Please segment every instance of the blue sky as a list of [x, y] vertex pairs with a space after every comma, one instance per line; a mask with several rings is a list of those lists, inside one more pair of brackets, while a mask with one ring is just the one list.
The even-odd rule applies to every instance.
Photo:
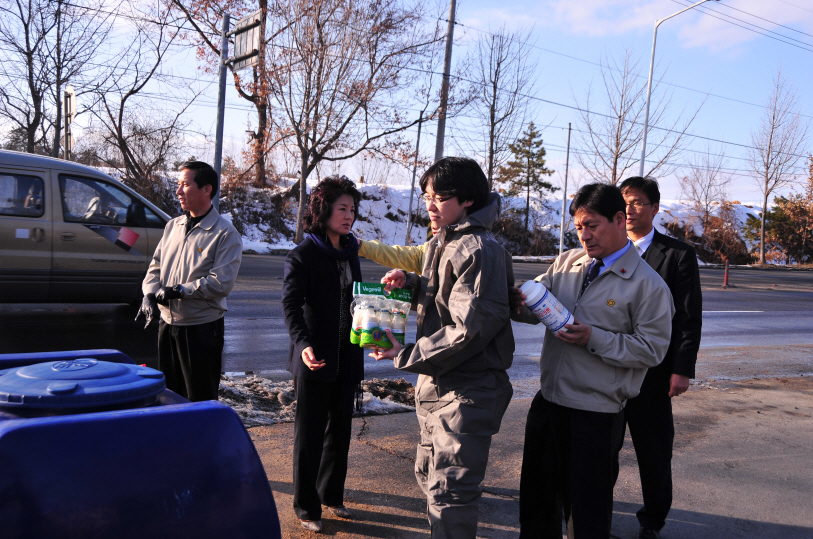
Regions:
[[[725, 0], [709, 2], [665, 22], [659, 29], [656, 59], [659, 69], [654, 76], [672, 84], [672, 111], [693, 111], [710, 94], [690, 130], [692, 134], [746, 146], [751, 144], [751, 131], [758, 127], [776, 70], [781, 66], [784, 77], [797, 87], [802, 113], [813, 120], [813, 0]], [[455, 59], [462, 58], [479, 35], [499, 27], [533, 29], [535, 47], [528, 50], [538, 61], [538, 82], [532, 94], [540, 99], [534, 123], [546, 127], [543, 133], [550, 168], [564, 172], [567, 122], [579, 129], [581, 120], [578, 112], [570, 108], [583, 99], [591, 82], [596, 92], [600, 83], [599, 63], [603, 55], [621, 56], [627, 48], [640, 63], [644, 77], [648, 70], [654, 22], [691, 4], [691, 0], [507, 0], [497, 3], [492, 0], [458, 0]], [[204, 94], [189, 114], [201, 131], [213, 134], [217, 90], [210, 76], [196, 72], [194, 53], [186, 52], [174, 57], [174, 72], [200, 78]], [[712, 152], [724, 150], [733, 176], [729, 196], [746, 203], [762, 199], [747, 171], [746, 150], [738, 145], [711, 143]], [[245, 129], [255, 118], [246, 102], [238, 98], [230, 80], [228, 90], [225, 153], [238, 153], [246, 143]], [[674, 174], [660, 179], [663, 198], [677, 198], [680, 193], [679, 177], [686, 172], [679, 170]], [[420, 153], [427, 157], [434, 154], [436, 124], [425, 124]], [[693, 138], [689, 150], [674, 161], [687, 164], [710, 143]], [[447, 122], [447, 138], [467, 128], [467, 118]], [[194, 151], [205, 159], [212, 149], [203, 143]], [[738, 18], [734, 22], [750, 30], [713, 17], [723, 14]], [[444, 0], [433, 0], [444, 14], [449, 11]], [[571, 173], [578, 177], [578, 165], [571, 154]], [[353, 176], [352, 164], [341, 170]], [[447, 154], [454, 153], [453, 143], [447, 143]], [[555, 174], [554, 183], [561, 182], [561, 174]], [[596, 112], [606, 112], [598, 102]], [[813, 151], [813, 137], [807, 147]], [[760, 34], [768, 34], [784, 42]]]
[[[808, 0], [724, 0], [704, 4], [663, 23], [658, 30], [656, 64], [662, 69], [654, 77], [692, 90], [672, 86], [672, 109], [692, 111], [701, 103], [706, 92], [728, 98], [709, 97], [691, 128], [693, 134], [750, 146], [750, 132], [757, 127], [776, 71], [780, 66], [785, 77], [798, 87], [802, 113], [813, 118], [813, 3]], [[534, 28], [537, 49], [528, 52], [537, 55], [540, 74], [536, 96], [565, 105], [575, 105], [574, 96], [583, 101], [588, 85], [600, 86], [600, 71], [597, 65], [603, 55], [621, 55], [627, 48], [640, 60], [645, 76], [649, 65], [654, 22], [680, 10], [693, 2], [686, 0], [581, 0], [515, 1], [500, 3], [476, 0], [460, 0], [457, 21], [476, 30], [493, 30], [503, 24], [510, 28]], [[536, 124], [566, 127], [569, 121], [576, 127], [581, 119], [578, 112], [559, 106], [541, 103]], [[566, 129], [550, 127], [544, 133], [551, 168], [564, 171]], [[748, 201], [761, 199], [747, 172], [735, 172], [730, 189], [732, 198]], [[730, 15], [793, 39], [770, 34], [799, 46], [792, 46], [712, 17], [721, 14]], [[746, 150], [737, 146], [712, 143], [713, 152], [725, 147], [729, 169], [747, 169]], [[677, 175], [661, 179], [663, 197], [676, 198], [680, 190]], [[707, 141], [695, 140], [690, 147], [696, 151], [706, 148]], [[690, 151], [677, 160], [688, 163], [693, 155]], [[703, 6], [709, 6], [715, 12], [703, 13]], [[737, 20], [733, 22], [769, 34]], [[469, 29], [468, 35], [475, 36], [477, 32]]]

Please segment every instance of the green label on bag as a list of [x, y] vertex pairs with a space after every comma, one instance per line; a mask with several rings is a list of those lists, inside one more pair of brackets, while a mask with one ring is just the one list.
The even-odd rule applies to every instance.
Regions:
[[360, 346], [364, 348], [376, 348], [389, 349], [393, 346], [386, 333], [380, 327], [375, 327], [368, 329], [363, 329], [360, 338]]
[[407, 302], [411, 302], [412, 296], [412, 291], [410, 290], [397, 288], [388, 293], [384, 290], [384, 285], [380, 283], [358, 282], [354, 282], [353, 287], [353, 296], [376, 296], [392, 300]]
[[351, 328], [350, 337], [350, 342], [353, 344], [360, 344], [360, 342], [361, 328]]

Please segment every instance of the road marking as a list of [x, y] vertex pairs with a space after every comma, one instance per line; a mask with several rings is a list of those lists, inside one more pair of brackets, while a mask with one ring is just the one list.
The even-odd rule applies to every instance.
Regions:
[[733, 310], [731, 311], [703, 311], [704, 314], [709, 313], [762, 313], [765, 311], [749, 310]]

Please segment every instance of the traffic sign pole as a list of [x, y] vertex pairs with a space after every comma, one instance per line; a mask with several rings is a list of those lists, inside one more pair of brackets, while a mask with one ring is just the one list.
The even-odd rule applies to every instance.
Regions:
[[[230, 14], [224, 13], [222, 24], [221, 47], [221, 51], [219, 71], [219, 89], [216, 132], [216, 140], [215, 153], [213, 167], [218, 176], [218, 181], [219, 189], [222, 182], [221, 176], [222, 162], [222, 155], [224, 124], [226, 88], [226, 79], [228, 71], [228, 33], [230, 21]], [[219, 210], [219, 202], [222, 192], [218, 192], [213, 200], [213, 204], [216, 210]]]

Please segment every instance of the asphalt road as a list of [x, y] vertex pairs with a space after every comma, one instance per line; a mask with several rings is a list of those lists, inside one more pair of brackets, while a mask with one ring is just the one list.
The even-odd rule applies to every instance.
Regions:
[[[737, 287], [722, 290], [723, 269], [701, 269], [704, 298], [703, 348], [758, 347], [770, 350], [784, 347], [813, 344], [813, 271], [773, 271], [732, 269], [729, 282]], [[125, 305], [39, 304], [0, 304], [0, 353], [112, 348], [121, 350], [140, 363], [157, 366], [156, 344], [157, 332], [155, 325], [145, 330], [133, 320], [137, 308]], [[229, 311], [226, 317], [226, 341], [223, 367], [226, 372], [256, 372], [271, 376], [287, 377], [285, 366], [288, 350], [288, 338], [280, 306], [284, 256], [245, 255], [235, 290], [228, 299]], [[544, 328], [515, 323], [516, 351], [512, 379], [538, 377], [538, 359]], [[521, 283], [547, 270], [546, 264], [518, 263], [514, 267], [517, 282]], [[385, 362], [377, 363], [368, 359], [366, 369], [367, 377], [398, 377], [402, 374]], [[366, 281], [378, 281], [387, 269], [363, 259], [362, 272]], [[408, 334], [414, 335], [414, 314], [410, 320]]]

